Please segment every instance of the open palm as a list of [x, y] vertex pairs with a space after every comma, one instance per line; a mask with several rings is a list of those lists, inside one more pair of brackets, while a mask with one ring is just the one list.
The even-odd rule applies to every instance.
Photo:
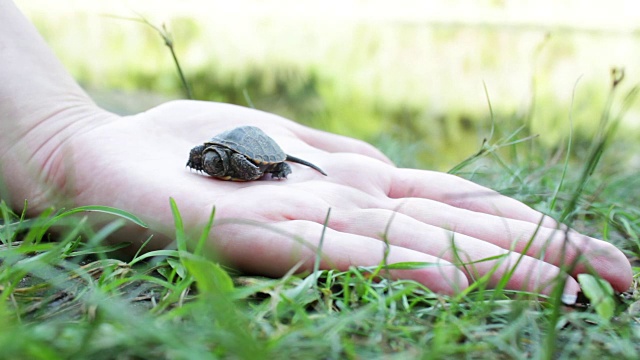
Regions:
[[[464, 288], [475, 279], [488, 273], [494, 284], [517, 264], [508, 286], [514, 289], [548, 292], [559, 272], [558, 266], [578, 261], [572, 275], [585, 271], [587, 263], [621, 291], [630, 284], [631, 270], [623, 254], [607, 243], [568, 231], [558, 230], [554, 221], [516, 201], [454, 176], [435, 172], [395, 168], [381, 153], [363, 142], [310, 129], [271, 114], [231, 105], [179, 100], [131, 117], [114, 117], [74, 138], [66, 148], [67, 159], [61, 168], [76, 205], [98, 204], [114, 206], [137, 214], [151, 225], [158, 235], [151, 247], [156, 248], [167, 245], [173, 223], [168, 198], [175, 198], [187, 226], [197, 230], [205, 224], [212, 209], [216, 207], [216, 221], [210, 237], [210, 245], [229, 263], [244, 271], [275, 276], [282, 275], [298, 264], [303, 271], [312, 269], [316, 250], [325, 229], [321, 267], [345, 269], [351, 266], [376, 266], [385, 256], [385, 240], [390, 244], [387, 263], [420, 262], [440, 265], [415, 269], [390, 271], [393, 277], [414, 279], [437, 291], [452, 293]], [[267, 177], [253, 182], [221, 181], [186, 168], [189, 150], [217, 133], [241, 125], [258, 126], [278, 142], [285, 152], [317, 164], [328, 173], [326, 177], [307, 167], [292, 163], [293, 172], [287, 179], [277, 180]], [[568, 279], [566, 293], [578, 292], [576, 280]], [[330, 210], [328, 228], [323, 228]], [[527, 257], [519, 255], [526, 249]]]

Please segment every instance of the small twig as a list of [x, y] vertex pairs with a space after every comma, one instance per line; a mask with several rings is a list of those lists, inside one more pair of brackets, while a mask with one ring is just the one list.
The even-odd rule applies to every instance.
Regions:
[[156, 26], [150, 22], [143, 16], [136, 12], [137, 18], [124, 17], [116, 16], [109, 15], [109, 17], [131, 21], [139, 22], [143, 23], [147, 25], [153, 29], [161, 36], [164, 41], [164, 43], [169, 49], [185, 92], [186, 99], [193, 99], [192, 92], [180, 65], [177, 55], [175, 51], [174, 44], [171, 34], [167, 29], [166, 24], [162, 23], [162, 29]]
[[183, 72], [181, 67], [173, 45], [173, 41], [171, 38], [170, 34], [166, 28], [166, 24], [163, 24], [162, 27], [163, 32], [154, 27], [159, 33], [165, 41], [165, 45], [169, 48], [170, 51], [183, 86], [185, 91], [185, 94], [188, 99], [193, 99], [192, 93], [189, 85]]

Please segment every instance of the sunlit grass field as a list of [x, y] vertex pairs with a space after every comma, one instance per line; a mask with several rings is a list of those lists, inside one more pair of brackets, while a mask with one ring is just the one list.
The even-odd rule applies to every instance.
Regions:
[[[144, 16], [156, 27], [165, 22], [189, 85], [196, 99], [231, 102], [275, 112], [309, 125], [371, 141], [400, 165], [448, 171], [494, 188], [589, 234], [617, 244], [634, 262], [640, 253], [640, 204], [637, 150], [637, 70], [628, 64], [640, 50], [637, 38], [619, 29], [595, 30], [519, 26], [503, 28], [494, 24], [450, 24], [396, 16], [390, 19], [294, 15], [271, 18], [265, 14], [279, 11], [258, 8], [245, 17], [212, 6], [207, 14], [166, 16], [161, 9], [136, 7], [139, 13], [97, 9], [76, 13], [71, 8], [50, 14], [32, 8], [31, 17], [70, 71], [103, 105], [122, 113], [139, 111], [163, 99], [186, 97], [172, 59], [159, 34], [147, 24], [121, 18]], [[503, 288], [489, 289], [484, 278], [467, 292], [451, 297], [439, 295], [414, 282], [383, 280], [385, 266], [287, 276], [277, 279], [243, 276], [204, 257], [197, 246], [186, 248], [200, 239], [187, 237], [180, 219], [180, 204], [173, 204], [176, 232], [176, 248], [122, 260], [101, 240], [126, 222], [139, 222], [135, 215], [109, 208], [53, 209], [29, 220], [0, 203], [0, 291], [0, 359], [90, 359], [217, 359], [499, 358], [635, 359], [640, 348], [640, 328], [636, 286], [626, 294], [614, 294], [594, 278], [580, 279], [592, 304], [573, 308], [563, 306], [558, 295], [545, 298]], [[91, 229], [83, 216], [88, 210], [109, 213], [113, 221], [102, 229]], [[133, 104], [120, 100], [120, 93], [139, 96]]]

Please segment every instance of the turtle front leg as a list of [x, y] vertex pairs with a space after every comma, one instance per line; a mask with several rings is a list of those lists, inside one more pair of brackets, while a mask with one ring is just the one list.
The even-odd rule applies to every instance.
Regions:
[[231, 157], [229, 173], [231, 180], [242, 181], [246, 181], [255, 180], [261, 177], [264, 173], [263, 169], [262, 169], [254, 164], [244, 156], [238, 153], [233, 153]]
[[272, 166], [264, 172], [271, 173], [273, 178], [278, 179], [286, 178], [288, 174], [292, 173], [291, 167], [286, 163], [285, 162], [281, 162], [276, 164]]

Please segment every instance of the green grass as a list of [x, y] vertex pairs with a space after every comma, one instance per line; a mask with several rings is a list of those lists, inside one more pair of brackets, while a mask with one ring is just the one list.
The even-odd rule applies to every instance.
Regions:
[[[636, 292], [623, 296], [612, 294], [594, 277], [580, 279], [593, 303], [589, 307], [569, 308], [563, 306], [558, 295], [541, 299], [526, 293], [487, 288], [486, 280], [480, 279], [471, 290], [456, 296], [441, 296], [412, 281], [391, 281], [380, 277], [385, 267], [353, 268], [348, 271], [319, 271], [304, 275], [288, 275], [278, 279], [242, 276], [202, 256], [202, 243], [210, 228], [210, 221], [199, 238], [188, 238], [183, 228], [178, 206], [172, 202], [176, 231], [176, 248], [140, 255], [128, 261], [117, 260], [110, 253], [117, 249], [104, 245], [103, 239], [126, 222], [140, 222], [134, 215], [106, 207], [50, 210], [30, 220], [0, 204], [1, 221], [0, 282], [0, 346], [3, 358], [46, 359], [68, 358], [123, 359], [152, 358], [190, 359], [241, 358], [251, 359], [426, 358], [636, 358], [640, 346]], [[584, 232], [616, 243], [633, 259], [640, 254], [640, 213], [635, 172], [608, 166], [608, 151], [617, 152], [608, 135], [615, 127], [614, 108], [625, 108], [614, 100], [624, 97], [611, 92], [614, 99], [602, 117], [610, 123], [586, 150], [568, 157], [565, 149], [557, 154], [549, 153], [526, 136], [526, 129], [506, 131], [496, 123], [495, 140], [489, 138], [479, 153], [451, 171], [497, 189], [561, 219]], [[88, 210], [110, 213], [114, 221], [100, 229], [90, 229], [83, 216]]]

